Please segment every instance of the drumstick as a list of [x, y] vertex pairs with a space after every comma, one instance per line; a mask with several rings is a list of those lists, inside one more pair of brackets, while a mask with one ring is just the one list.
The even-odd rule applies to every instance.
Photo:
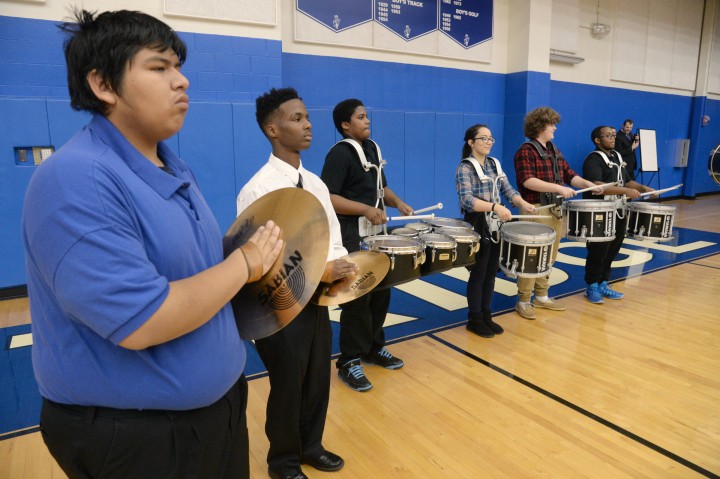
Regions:
[[431, 219], [435, 217], [434, 213], [429, 215], [422, 215], [404, 216], [400, 216], [390, 217], [389, 219], [390, 221], [405, 220], [426, 219]]
[[412, 212], [414, 215], [420, 213], [422, 213], [436, 209], [440, 209], [444, 208], [442, 203], [437, 203], [439, 204], [435, 205], [424, 208], [419, 209]]
[[[617, 182], [608, 183], [599, 185], [583, 189], [577, 190], [576, 189], [575, 193], [581, 193], [599, 188], [605, 188], [605, 187], [617, 185]], [[558, 207], [561, 205], [551, 204], [550, 204], [534, 208], [536, 212], [540, 210], [554, 207]], [[566, 199], [559, 195], [555, 195], [559, 199]]]
[[513, 219], [532, 219], [545, 218], [543, 219], [551, 218], [551, 216], [547, 215], [511, 215], [512, 220]]
[[665, 189], [657, 190], [649, 192], [641, 193], [640, 196], [641, 197], [658, 194], [673, 190], [680, 188], [684, 184], [679, 184], [672, 187], [666, 188]]
[[595, 185], [595, 186], [582, 189], [574, 191], [577, 193], [582, 193], [593, 190], [599, 188], [605, 188], [609, 186], [612, 186], [617, 185], [617, 182], [611, 182], [613, 183], [608, 183], [599, 185]]

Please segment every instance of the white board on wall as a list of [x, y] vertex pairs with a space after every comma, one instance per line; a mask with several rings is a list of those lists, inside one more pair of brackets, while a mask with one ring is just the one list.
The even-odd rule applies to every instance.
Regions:
[[640, 141], [640, 165], [639, 169], [644, 172], [658, 172], [656, 136], [656, 131], [647, 129], [639, 129]]
[[205, 0], [201, 1], [193, 0], [164, 0], [164, 15], [177, 16], [244, 23], [270, 25], [277, 25], [278, 10], [277, 5], [277, 0]]

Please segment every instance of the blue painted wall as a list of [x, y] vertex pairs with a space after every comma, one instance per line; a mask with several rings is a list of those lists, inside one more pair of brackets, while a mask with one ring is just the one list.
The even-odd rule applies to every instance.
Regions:
[[[720, 142], [720, 101], [553, 81], [548, 73], [524, 72], [505, 75], [444, 68], [282, 53], [280, 41], [188, 33], [181, 33], [190, 50], [183, 70], [190, 80], [191, 107], [182, 132], [169, 140], [171, 147], [193, 166], [204, 192], [223, 229], [228, 227], [235, 216], [234, 198], [238, 190], [267, 159], [270, 147], [254, 120], [254, 98], [271, 87], [294, 86], [307, 103], [314, 129], [313, 146], [302, 155], [305, 166], [319, 174], [327, 151], [339, 138], [332, 122], [332, 107], [340, 100], [354, 96], [364, 101], [370, 114], [374, 139], [379, 143], [388, 162], [386, 172], [391, 188], [415, 208], [443, 202], [442, 216], [458, 217], [453, 174], [458, 163], [465, 129], [475, 123], [486, 123], [498, 140], [491, 153], [502, 160], [513, 185], [512, 155], [523, 141], [522, 120], [528, 110], [548, 103], [563, 116], [557, 134], [557, 143], [577, 172], [581, 170], [582, 160], [591, 147], [588, 137], [592, 127], [606, 123], [619, 127], [624, 118], [633, 117], [638, 127], [656, 129], [662, 188], [685, 182], [683, 194], [691, 196], [719, 190], [707, 175], [707, 157], [710, 149]], [[13, 147], [52, 144], [58, 148], [87, 121], [87, 115], [69, 109], [61, 35], [53, 22], [0, 16], [0, 288], [23, 285], [25, 278], [19, 223], [24, 193], [34, 166], [16, 166]], [[673, 168], [671, 139], [692, 138], [692, 161], [689, 168]], [[698, 127], [702, 113], [715, 119], [708, 127]]]

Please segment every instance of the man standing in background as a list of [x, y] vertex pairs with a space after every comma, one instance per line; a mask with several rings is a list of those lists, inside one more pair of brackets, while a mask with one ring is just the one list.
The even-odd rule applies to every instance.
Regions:
[[629, 174], [632, 180], [634, 180], [636, 175], [635, 175], [638, 165], [635, 151], [639, 144], [639, 136], [637, 132], [633, 133], [634, 122], [630, 119], [626, 119], [619, 133], [617, 134], [615, 148], [621, 156], [623, 161], [626, 163], [626, 170]]

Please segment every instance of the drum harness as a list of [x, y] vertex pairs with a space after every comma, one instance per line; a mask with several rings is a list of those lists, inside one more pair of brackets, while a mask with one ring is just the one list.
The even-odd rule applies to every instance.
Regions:
[[[382, 157], [381, 150], [378, 144], [371, 140], [367, 139], [374, 144], [376, 148], [378, 156], [378, 166], [368, 161], [360, 143], [351, 138], [345, 138], [336, 144], [343, 142], [349, 144], [354, 148], [358, 155], [359, 160], [364, 170], [369, 173], [370, 169], [375, 169], [377, 174], [376, 189], [377, 190], [375, 208], [382, 204], [381, 210], [387, 215], [384, 199], [384, 189], [382, 185], [382, 169], [386, 162]], [[387, 225], [368, 225], [369, 221], [364, 216], [360, 216], [358, 220], [359, 222], [359, 230], [361, 236], [371, 236], [380, 233], [387, 234]], [[368, 235], [363, 235], [364, 230], [368, 232]]]
[[[626, 165], [619, 153], [615, 150], [610, 150], [611, 153], [615, 153], [619, 161], [619, 163], [612, 162], [604, 151], [597, 149], [593, 152], [598, 154], [604, 161], [609, 168], [617, 168], [617, 185], [621, 187], [625, 185], [622, 176], [622, 170]], [[625, 215], [625, 205], [627, 202], [627, 197], [624, 195], [606, 195], [605, 200], [614, 200], [616, 207], [615, 213], [618, 219], [624, 219]], [[619, 209], [622, 213], [618, 213]]]
[[[491, 202], [495, 203], [502, 204], [498, 187], [498, 182], [501, 178], [506, 177], [498, 160], [489, 156], [486, 157], [486, 161], [493, 160], [498, 176], [493, 179], [487, 176], [484, 171], [478, 160], [472, 156], [461, 160], [471, 164], [479, 178], [480, 182], [487, 181], [492, 181], [491, 198]], [[492, 242], [497, 244], [499, 241], [499, 232], [503, 223], [495, 213], [491, 212], [484, 212], [485, 220], [488, 227], [489, 234], [489, 238]]]
[[[533, 146], [542, 160], [552, 159], [553, 175], [553, 182], [556, 184], [562, 185], [563, 183], [558, 163], [558, 156], [556, 155], [554, 146], [551, 142], [547, 141], [547, 148], [543, 149], [542, 145], [538, 141], [534, 139], [525, 143]], [[550, 208], [550, 213], [558, 219], [562, 217], [562, 210], [560, 210], [563, 199], [552, 193], [546, 192], [541, 192], [541, 205], [555, 204], [555, 208]], [[555, 210], [559, 211], [557, 214]]]

